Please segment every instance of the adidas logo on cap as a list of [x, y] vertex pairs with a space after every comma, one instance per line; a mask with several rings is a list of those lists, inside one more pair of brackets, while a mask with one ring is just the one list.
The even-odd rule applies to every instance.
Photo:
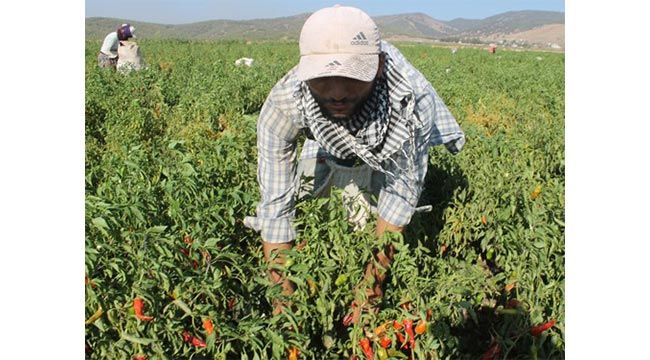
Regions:
[[350, 44], [353, 45], [369, 45], [369, 43], [364, 33], [363, 32], [359, 32], [352, 40]]
[[328, 67], [341, 66], [342, 64], [336, 60], [335, 60], [331, 62], [326, 65], [326, 67]]

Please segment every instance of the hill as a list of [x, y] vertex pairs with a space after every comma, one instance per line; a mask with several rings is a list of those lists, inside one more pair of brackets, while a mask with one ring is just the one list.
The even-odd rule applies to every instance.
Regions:
[[[481, 19], [468, 19], [460, 18], [449, 21], [437, 20], [423, 13], [413, 13], [373, 17], [377, 24], [384, 38], [411, 41], [437, 41], [475, 43], [497, 42], [505, 46], [540, 47], [564, 48], [564, 12], [557, 12], [528, 10], [508, 12]], [[305, 13], [287, 17], [268, 19], [240, 20], [215, 20], [179, 25], [170, 25], [150, 23], [134, 20], [94, 17], [86, 18], [85, 34], [87, 39], [101, 39], [119, 24], [127, 22], [136, 26], [139, 38], [214, 39], [229, 39], [262, 41], [267, 40], [297, 40], [302, 26], [309, 14]]]

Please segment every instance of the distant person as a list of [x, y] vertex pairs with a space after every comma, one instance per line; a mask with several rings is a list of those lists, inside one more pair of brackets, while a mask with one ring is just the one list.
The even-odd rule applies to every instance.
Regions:
[[[381, 40], [377, 26], [367, 14], [356, 8], [336, 5], [314, 12], [304, 23], [299, 40], [300, 62], [275, 84], [262, 107], [257, 123], [258, 179], [261, 195], [256, 217], [246, 217], [244, 224], [261, 233], [264, 256], [267, 262], [283, 264], [283, 256], [271, 257], [272, 253], [293, 247], [296, 235], [293, 224], [296, 198], [300, 196], [305, 188], [315, 196], [326, 195], [330, 187], [335, 186], [354, 196], [363, 194], [362, 189], [377, 195], [375, 234], [380, 237], [385, 232], [402, 232], [415, 212], [423, 186], [429, 160], [428, 152], [431, 146], [444, 144], [451, 153], [459, 153], [465, 142], [464, 133], [430, 83], [393, 45]], [[374, 249], [375, 259], [382, 269], [377, 268], [372, 261], [366, 264], [364, 281], [357, 286], [355, 300], [343, 323], [357, 323], [362, 309], [371, 310], [383, 295], [382, 287], [396, 250], [392, 245], [382, 249]], [[294, 285], [277, 270], [269, 270], [271, 282], [282, 285], [285, 296], [294, 292]], [[349, 221], [362, 226], [368, 211], [358, 212], [346, 205]], [[300, 157], [296, 153], [299, 134], [306, 136]], [[373, 198], [360, 196], [358, 203], [368, 205]], [[275, 303], [274, 313], [278, 313], [287, 304]], [[327, 241], [323, 239], [309, 239], [313, 241]]]
[[121, 24], [117, 30], [108, 34], [103, 41], [98, 57], [98, 65], [103, 68], [111, 68], [115, 69], [117, 65], [119, 56], [118, 49], [121, 41], [126, 41], [130, 38], [134, 37], [135, 27], [129, 24]]
[[119, 43], [117, 52], [118, 54], [116, 67], [118, 72], [126, 73], [143, 69], [145, 65], [139, 46], [133, 39], [136, 39], [134, 34], [135, 28], [132, 26], [122, 26], [117, 32]]

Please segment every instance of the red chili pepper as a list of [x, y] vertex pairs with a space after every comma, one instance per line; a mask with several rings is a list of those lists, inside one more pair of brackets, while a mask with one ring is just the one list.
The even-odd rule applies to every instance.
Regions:
[[426, 320], [429, 321], [431, 320], [432, 316], [432, 309], [427, 309], [426, 312]]
[[347, 327], [354, 323], [354, 313], [355, 313], [358, 306], [356, 300], [351, 303], [350, 308], [351, 306], [351, 312], [344, 316], [342, 322], [345, 327]]
[[398, 332], [396, 333], [398, 342], [401, 346], [402, 349], [408, 349], [408, 344], [406, 341], [406, 339], [402, 333]]
[[545, 323], [541, 324], [537, 326], [531, 327], [530, 332], [531, 336], [538, 336], [545, 331], [551, 328], [556, 324], [556, 320], [553, 319]]
[[143, 313], [144, 303], [142, 299], [138, 297], [136, 297], [133, 302], [133, 306], [135, 314], [137, 318], [143, 321], [149, 321], [153, 319], [153, 317], [151, 316], [145, 316]]
[[413, 321], [411, 320], [406, 319], [402, 321], [404, 322], [405, 330], [409, 338], [409, 343], [412, 349], [415, 349], [415, 336], [413, 330]]
[[193, 346], [202, 348], [206, 347], [206, 342], [201, 339], [197, 337], [192, 337], [191, 342], [191, 343]]
[[188, 332], [190, 331], [184, 330], [182, 333], [183, 341], [186, 342], [190, 342], [192, 337], [192, 335]]
[[363, 352], [368, 360], [372, 360], [374, 358], [374, 354], [372, 348], [370, 344], [370, 340], [367, 338], [362, 338], [359, 343], [361, 347]]
[[190, 256], [189, 254], [189, 250], [185, 248], [180, 248], [179, 251], [184, 254], [184, 255], [188, 257]]
[[380, 342], [380, 346], [385, 349], [387, 349], [391, 347], [392, 341], [389, 337], [385, 336], [381, 338]]
[[214, 327], [212, 321], [208, 318], [207, 318], [203, 320], [203, 327], [208, 335], [212, 334], [214, 330]]
[[354, 314], [350, 313], [343, 318], [342, 323], [345, 327], [347, 327], [351, 325], [353, 320], [353, 315]]
[[148, 360], [147, 356], [139, 354], [140, 355], [135, 355], [133, 358], [133, 360]]
[[395, 320], [394, 322], [393, 320], [393, 328], [396, 330], [401, 330], [403, 329], [403, 325], [402, 324]]
[[183, 341], [191, 344], [196, 347], [202, 347], [200, 348], [206, 347], [206, 342], [201, 339], [189, 333], [189, 331], [185, 330], [182, 333]]
[[227, 301], [227, 306], [228, 310], [232, 311], [234, 309], [237, 302], [236, 298], [232, 297]]
[[498, 356], [500, 355], [501, 351], [500, 345], [499, 343], [495, 343], [482, 355], [481, 360], [492, 360]]

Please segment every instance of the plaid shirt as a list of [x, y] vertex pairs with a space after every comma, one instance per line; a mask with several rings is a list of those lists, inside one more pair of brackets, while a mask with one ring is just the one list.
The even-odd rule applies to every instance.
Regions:
[[[285, 243], [295, 240], [296, 234], [292, 223], [295, 213], [294, 207], [299, 181], [296, 175], [297, 139], [300, 132], [299, 121], [301, 115], [297, 109], [295, 97], [300, 96], [300, 85], [294, 66], [273, 88], [262, 107], [257, 125], [258, 167], [258, 178], [261, 194], [261, 200], [257, 207], [257, 217], [246, 217], [244, 221], [245, 225], [260, 232], [263, 240], [272, 243]], [[398, 151], [392, 158], [396, 161], [386, 162], [386, 170], [399, 175], [394, 179], [387, 178], [386, 184], [380, 192], [377, 208], [380, 217], [391, 224], [398, 226], [407, 225], [415, 211], [423, 185], [428, 163], [428, 147], [443, 144], [451, 153], [456, 154], [461, 150], [465, 142], [464, 134], [453, 116], [425, 77], [410, 64], [396, 48], [382, 40], [382, 49], [395, 65], [397, 70], [409, 81], [412, 93], [404, 99], [408, 105], [403, 112], [403, 117], [413, 117], [416, 127], [414, 144], [416, 148], [414, 161], [417, 174], [415, 179], [409, 179], [400, 168], [404, 168], [407, 161]], [[300, 158], [307, 159], [327, 154], [316, 141], [306, 140]]]

